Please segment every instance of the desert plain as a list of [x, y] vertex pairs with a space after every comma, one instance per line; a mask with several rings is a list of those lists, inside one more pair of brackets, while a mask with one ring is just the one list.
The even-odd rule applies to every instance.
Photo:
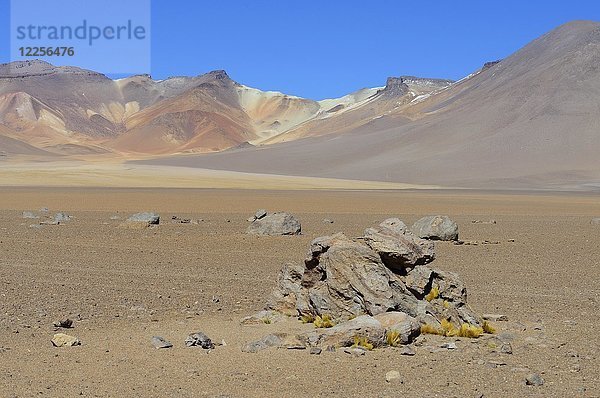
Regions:
[[[591, 218], [600, 216], [600, 201], [595, 193], [516, 192], [461, 190], [372, 189], [333, 189], [326, 184], [318, 189], [288, 189], [64, 187], [0, 187], [0, 397], [62, 396], [115, 397], [246, 397], [351, 396], [374, 397], [600, 397], [599, 343], [600, 259], [600, 225], [592, 225]], [[378, 348], [356, 357], [340, 350], [313, 355], [307, 350], [272, 348], [254, 353], [241, 352], [242, 345], [274, 331], [307, 331], [315, 326], [290, 319], [276, 324], [240, 325], [240, 319], [262, 309], [275, 284], [283, 262], [302, 262], [311, 239], [341, 231], [352, 237], [389, 217], [398, 217], [409, 225], [423, 215], [446, 214], [458, 223], [461, 240], [480, 242], [476, 245], [455, 245], [450, 242], [436, 242], [436, 267], [458, 273], [467, 287], [469, 304], [476, 312], [505, 314], [509, 321], [492, 322], [498, 333], [473, 339], [425, 335], [417, 339], [415, 356], [400, 355], [400, 348]], [[247, 218], [260, 208], [289, 211], [303, 223], [301, 236], [259, 237], [246, 234]], [[55, 348], [50, 341], [55, 332], [54, 321], [66, 317], [74, 320], [74, 327], [63, 332], [80, 338], [81, 346]], [[130, 214], [145, 210], [159, 212], [162, 222], [154, 228], [123, 229], [118, 226]], [[38, 225], [39, 220], [22, 218], [22, 211], [40, 212], [43, 207], [72, 215], [74, 219], [62, 225]], [[204, 332], [218, 345], [211, 351], [183, 345], [188, 333]], [[154, 349], [150, 340], [158, 334], [174, 344], [170, 349]], [[512, 354], [500, 352], [493, 339], [501, 335], [511, 342]], [[525, 377], [536, 372], [546, 381], [540, 386], [526, 386]], [[386, 372], [399, 371], [400, 380], [386, 382]], [[172, 216], [194, 220], [191, 224], [172, 223]], [[456, 349], [440, 348], [447, 342], [455, 342]]]

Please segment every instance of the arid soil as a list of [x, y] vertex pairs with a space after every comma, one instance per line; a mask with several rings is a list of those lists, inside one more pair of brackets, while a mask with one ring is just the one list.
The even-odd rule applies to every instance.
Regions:
[[[600, 217], [600, 201], [596, 195], [468, 192], [464, 191], [254, 191], [250, 190], [53, 188], [0, 188], [0, 397], [58, 396], [123, 397], [296, 397], [308, 396], [443, 397], [600, 397], [599, 337], [600, 267], [600, 226], [590, 224], [591, 217]], [[241, 344], [274, 331], [306, 330], [312, 327], [293, 320], [269, 325], [241, 326], [238, 320], [261, 309], [273, 287], [282, 263], [302, 260], [312, 238], [341, 231], [353, 236], [387, 217], [399, 217], [408, 224], [427, 214], [447, 214], [459, 224], [461, 239], [499, 243], [457, 246], [447, 242], [436, 243], [436, 267], [457, 272], [468, 287], [470, 304], [477, 313], [505, 313], [510, 321], [494, 323], [499, 332], [512, 338], [513, 354], [500, 354], [491, 337], [458, 340], [456, 350], [438, 349], [442, 343], [457, 339], [427, 336], [418, 340], [415, 356], [401, 356], [398, 348], [377, 349], [357, 358], [338, 350], [311, 356], [307, 350], [270, 349], [253, 354], [240, 352]], [[258, 237], [246, 235], [247, 219], [258, 208], [290, 211], [302, 221], [302, 237]], [[40, 220], [22, 219], [22, 210], [37, 211], [43, 207], [72, 214], [75, 218], [66, 225], [30, 227]], [[75, 320], [74, 328], [64, 331], [81, 339], [81, 347], [53, 348], [54, 321], [64, 316]], [[129, 214], [146, 210], [160, 212], [161, 226], [141, 230], [117, 228]], [[209, 352], [184, 346], [186, 335], [202, 330], [217, 343], [227, 343]], [[175, 344], [172, 349], [156, 350], [149, 342], [153, 335], [160, 335]], [[535, 371], [546, 380], [543, 386], [525, 386], [525, 377]], [[402, 382], [386, 383], [385, 374], [392, 369], [400, 372]], [[189, 224], [171, 223], [172, 215], [201, 221]], [[496, 224], [471, 222], [495, 220]], [[322, 223], [327, 217], [335, 223]]]

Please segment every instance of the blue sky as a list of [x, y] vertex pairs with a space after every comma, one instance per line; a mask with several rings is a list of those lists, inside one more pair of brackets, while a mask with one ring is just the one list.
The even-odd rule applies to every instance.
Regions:
[[[535, 38], [561, 24], [576, 19], [600, 20], [600, 1], [510, 1], [495, 2], [473, 1], [361, 1], [347, 0], [311, 1], [261, 0], [213, 1], [152, 0], [151, 72], [155, 80], [175, 75], [195, 75], [218, 69], [225, 69], [234, 80], [250, 86], [316, 99], [339, 96], [360, 88], [383, 85], [387, 76], [411, 75], [459, 79], [480, 67], [484, 62], [505, 57]], [[9, 62], [9, 0], [0, 0], [0, 62]]]

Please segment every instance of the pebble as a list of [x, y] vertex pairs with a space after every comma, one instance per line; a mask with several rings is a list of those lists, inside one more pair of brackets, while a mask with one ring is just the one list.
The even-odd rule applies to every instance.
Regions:
[[405, 347], [404, 345], [400, 352], [400, 355], [412, 356], [416, 355], [416, 351], [414, 346], [412, 345], [406, 345]]
[[174, 345], [162, 337], [160, 336], [153, 336], [151, 340], [152, 345], [157, 349], [170, 348]]
[[536, 386], [540, 386], [544, 384], [544, 379], [537, 373], [532, 373], [527, 376], [525, 380], [526, 384], [527, 385]]
[[482, 317], [485, 320], [496, 322], [501, 321], [508, 321], [508, 316], [501, 314], [483, 314]]
[[402, 383], [401, 376], [399, 372], [394, 370], [392, 371], [388, 371], [385, 376], [386, 383], [387, 382], [389, 383], [394, 382], [398, 382]]
[[322, 353], [322, 349], [318, 347], [312, 347], [309, 352], [310, 352], [311, 355], [320, 355]]
[[59, 333], [54, 335], [51, 341], [54, 346], [57, 347], [69, 347], [81, 345], [81, 343], [79, 339], [75, 337], [62, 333]]

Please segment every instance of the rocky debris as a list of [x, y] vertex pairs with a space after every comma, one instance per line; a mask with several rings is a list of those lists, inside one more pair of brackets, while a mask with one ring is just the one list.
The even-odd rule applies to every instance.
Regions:
[[510, 355], [513, 353], [512, 346], [512, 345], [508, 342], [501, 344], [499, 352], [503, 354], [507, 354]]
[[73, 328], [73, 322], [71, 319], [67, 318], [59, 320], [53, 322], [53, 326], [57, 328]]
[[535, 386], [540, 386], [544, 384], [544, 380], [539, 373], [532, 373], [527, 376], [525, 380], [526, 385]]
[[51, 341], [54, 346], [57, 347], [69, 347], [81, 345], [81, 343], [79, 339], [75, 337], [62, 333], [58, 333], [53, 335], [53, 337]]
[[47, 207], [41, 207], [39, 211], [43, 213], [45, 213], [49, 212], [49, 208]]
[[[465, 241], [461, 240], [455, 240], [453, 243], [456, 245], [476, 246], [481, 245], [485, 245], [494, 244], [492, 245], [500, 244], [500, 242], [498, 241], [482, 240], [484, 241], [470, 240]], [[514, 242], [514, 240], [508, 240], [508, 242]]]
[[402, 383], [401, 376], [399, 372], [395, 370], [391, 371], [388, 371], [385, 376], [386, 383], [387, 382], [389, 383], [394, 382], [398, 382]]
[[150, 226], [158, 225], [160, 222], [160, 217], [158, 214], [151, 212], [142, 212], [134, 214], [128, 218], [126, 220], [124, 223], [120, 224], [119, 228], [132, 229], [142, 229], [146, 228]]
[[416, 355], [416, 351], [414, 346], [411, 344], [403, 346], [400, 352], [400, 355], [412, 356]]
[[204, 349], [212, 349], [216, 346], [214, 344], [208, 336], [202, 332], [198, 332], [191, 334], [187, 337], [184, 344], [188, 347], [198, 346]]
[[280, 346], [284, 343], [284, 338], [288, 335], [282, 334], [269, 334], [258, 340], [244, 344], [241, 349], [244, 352], [251, 353], [255, 353], [262, 350], [266, 349], [270, 347], [275, 347]]
[[286, 317], [282, 314], [278, 312], [270, 310], [263, 310], [258, 312], [253, 315], [246, 317], [241, 320], [241, 324], [246, 325], [269, 324], [276, 323], [285, 320]]
[[70, 221], [72, 218], [72, 216], [71, 216], [66, 213], [62, 212], [59, 212], [55, 214], [53, 218], [54, 223], [59, 224], [61, 224]]
[[483, 314], [482, 317], [485, 320], [494, 322], [505, 321], [509, 321], [508, 316], [501, 314]]
[[23, 211], [22, 214], [22, 218], [25, 219], [38, 219], [41, 218], [34, 213], [30, 211]]
[[592, 218], [590, 222], [593, 225], [600, 225], [600, 217], [595, 217], [597, 218]]
[[496, 220], [490, 220], [486, 221], [480, 220], [471, 220], [471, 223], [476, 224], [491, 224], [489, 225], [497, 224]]
[[318, 347], [312, 347], [309, 352], [312, 355], [320, 355], [322, 353], [322, 349]]
[[151, 340], [151, 344], [157, 349], [161, 349], [174, 347], [172, 346], [174, 345], [162, 337], [160, 336], [153, 336]]
[[420, 219], [413, 224], [412, 228], [412, 232], [420, 238], [432, 240], [453, 241], [458, 240], [458, 225], [447, 216], [435, 215], [437, 216], [427, 216]]
[[347, 347], [343, 349], [343, 352], [349, 354], [353, 356], [362, 356], [366, 354], [367, 350], [361, 347]]
[[246, 221], [252, 222], [263, 218], [267, 216], [267, 211], [264, 209], [258, 209], [253, 216], [247, 219], [249, 220]]
[[333, 224], [334, 222], [333, 220], [326, 218], [322, 220], [323, 223], [328, 224]]
[[180, 224], [189, 224], [193, 221], [190, 219], [181, 218], [175, 215], [174, 214], [171, 218], [171, 222], [173, 223]]
[[450, 350], [454, 350], [457, 349], [457, 346], [455, 342], [445, 342], [447, 343], [443, 343], [440, 347], [444, 349]]
[[429, 263], [434, 260], [435, 255], [433, 242], [415, 237], [411, 232], [407, 230], [406, 226], [400, 219], [387, 219], [378, 226], [373, 228], [365, 229], [363, 238], [365, 243], [373, 250], [379, 254], [383, 263], [392, 270], [397, 271], [402, 271], [407, 268], [411, 268], [416, 265]]
[[271, 236], [284, 235], [299, 235], [301, 232], [301, 224], [294, 216], [285, 212], [278, 212], [274, 213], [268, 214], [258, 219], [254, 219], [248, 227], [246, 233], [250, 234]]

